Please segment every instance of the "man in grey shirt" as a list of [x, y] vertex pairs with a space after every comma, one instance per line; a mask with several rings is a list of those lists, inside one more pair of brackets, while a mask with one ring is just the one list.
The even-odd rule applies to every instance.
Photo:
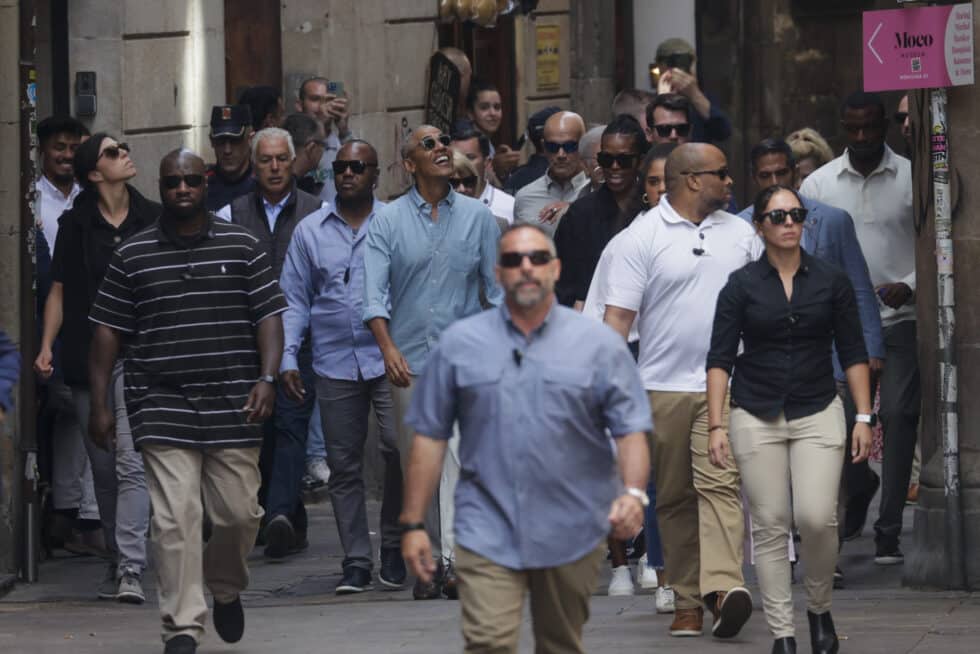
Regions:
[[543, 141], [545, 155], [549, 164], [547, 172], [541, 177], [524, 187], [516, 194], [514, 210], [515, 223], [525, 223], [539, 226], [549, 237], [553, 237], [561, 217], [569, 205], [589, 183], [589, 176], [585, 174], [579, 149], [579, 142], [585, 132], [584, 120], [576, 113], [564, 111], [552, 115], [545, 123]]
[[[637, 369], [624, 342], [611, 329], [557, 303], [553, 289], [561, 268], [552, 242], [538, 226], [520, 225], [509, 228], [500, 239], [497, 277], [506, 294], [504, 305], [459, 321], [444, 332], [418, 381], [406, 421], [414, 430], [402, 517], [402, 553], [416, 575], [426, 581], [437, 571], [422, 519], [438, 480], [455, 421], [459, 423], [460, 478], [456, 491], [455, 535], [465, 652], [516, 652], [525, 594], [530, 593], [537, 652], [582, 652], [581, 634], [605, 552], [605, 539], [610, 530], [620, 539], [635, 535], [642, 523], [650, 458], [645, 433], [653, 428]], [[621, 479], [613, 472], [616, 459], [608, 434], [615, 438]]]

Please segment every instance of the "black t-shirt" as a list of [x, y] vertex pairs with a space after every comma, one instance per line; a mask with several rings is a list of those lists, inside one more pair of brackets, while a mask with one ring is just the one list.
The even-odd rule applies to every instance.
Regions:
[[572, 307], [576, 301], [584, 301], [603, 250], [610, 240], [626, 225], [626, 221], [620, 219], [620, 209], [611, 191], [604, 184], [595, 191], [573, 202], [560, 222], [554, 238], [558, 256], [562, 263], [562, 273], [555, 287], [556, 294], [560, 303]]
[[239, 180], [228, 181], [219, 174], [215, 166], [210, 166], [207, 170], [208, 193], [206, 206], [209, 211], [214, 212], [229, 204], [235, 199], [250, 192], [256, 188], [256, 183], [250, 166]]

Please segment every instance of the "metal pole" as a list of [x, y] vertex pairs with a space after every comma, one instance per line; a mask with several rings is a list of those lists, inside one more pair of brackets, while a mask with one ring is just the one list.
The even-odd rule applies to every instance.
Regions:
[[[35, 64], [36, 48], [36, 13], [34, 0], [19, 0], [20, 29], [19, 34], [20, 45], [19, 68], [21, 120], [20, 158], [21, 190], [20, 235], [20, 330], [21, 356], [23, 361], [32, 361], [37, 351], [35, 318], [36, 278], [35, 270], [36, 250], [35, 186], [37, 145], [36, 131], [37, 113], [36, 109], [37, 85]], [[38, 572], [37, 565], [40, 539], [37, 455], [35, 385], [33, 374], [22, 374], [19, 389], [18, 437], [23, 464], [23, 512], [21, 522], [24, 537], [20, 576], [27, 582], [36, 582]]]
[[957, 372], [955, 342], [954, 252], [953, 246], [949, 178], [949, 144], [946, 112], [947, 94], [945, 89], [933, 89], [931, 93], [931, 152], [937, 268], [937, 277], [939, 402], [938, 407], [939, 428], [943, 443], [947, 579], [950, 588], [967, 588], [964, 548], [964, 530], [962, 520], [959, 470]]

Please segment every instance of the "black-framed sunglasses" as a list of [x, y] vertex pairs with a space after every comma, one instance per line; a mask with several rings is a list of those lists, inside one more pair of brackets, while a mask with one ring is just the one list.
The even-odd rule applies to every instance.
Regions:
[[161, 177], [160, 180], [164, 188], [170, 190], [178, 189], [182, 182], [191, 188], [197, 188], [204, 184], [205, 176], [198, 174], [191, 174], [187, 175], [166, 175]]
[[662, 138], [667, 138], [671, 136], [672, 132], [676, 132], [679, 137], [683, 138], [688, 136], [690, 132], [691, 126], [689, 123], [679, 123], [675, 124], [667, 124], [655, 125], [654, 128], [658, 135]]
[[716, 170], [694, 171], [688, 171], [680, 173], [683, 175], [693, 175], [697, 176], [704, 175], [713, 175], [718, 177], [722, 182], [730, 177], [730, 171], [727, 166]]
[[618, 164], [620, 168], [630, 168], [634, 166], [638, 155], [634, 153], [626, 153], [614, 154], [603, 151], [599, 151], [595, 157], [599, 165], [604, 168], [612, 168], [614, 163]]
[[357, 160], [335, 160], [332, 164], [332, 168], [335, 175], [340, 175], [349, 169], [356, 175], [362, 174], [370, 167], [377, 167], [377, 163], [369, 163]]
[[108, 146], [101, 151], [97, 157], [97, 161], [104, 156], [114, 160], [119, 158], [123, 150], [128, 154], [131, 150], [129, 144], [122, 142], [112, 146]]
[[791, 218], [794, 223], [799, 224], [804, 223], [808, 214], [808, 209], [801, 207], [797, 207], [789, 210], [779, 209], [772, 210], [761, 215], [762, 220], [768, 219], [772, 225], [780, 225], [784, 224], [787, 216]]
[[544, 143], [545, 150], [552, 154], [557, 154], [560, 150], [564, 150], [566, 154], [572, 154], [578, 151], [578, 141], [555, 142], [546, 140]]
[[516, 268], [521, 266], [525, 257], [529, 259], [532, 265], [537, 266], [545, 265], [551, 262], [555, 258], [549, 250], [535, 250], [528, 252], [504, 252], [499, 255], [499, 265], [503, 268]]
[[902, 126], [907, 119], [908, 117], [908, 112], [896, 112], [893, 117], [895, 123]]
[[456, 188], [462, 186], [469, 188], [476, 188], [478, 179], [477, 176], [472, 176], [460, 177], [454, 176], [449, 178], [449, 182], [452, 188]]
[[439, 134], [438, 136], [434, 137], [430, 135], [423, 138], [419, 141], [419, 145], [426, 151], [430, 151], [436, 148], [440, 144], [445, 147], [449, 147], [451, 140], [451, 136], [444, 134]]

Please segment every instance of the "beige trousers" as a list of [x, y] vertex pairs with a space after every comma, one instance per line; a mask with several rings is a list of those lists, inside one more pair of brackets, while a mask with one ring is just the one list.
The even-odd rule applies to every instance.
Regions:
[[[157, 570], [159, 606], [163, 624], [162, 635], [164, 641], [181, 634], [189, 635], [199, 642], [204, 633], [207, 609], [203, 588], [205, 584], [216, 600], [225, 603], [233, 601], [249, 584], [247, 557], [253, 546], [263, 512], [256, 499], [261, 478], [258, 467], [259, 447], [198, 450], [150, 444], [141, 446], [153, 514], [151, 524], [151, 547]], [[205, 509], [213, 524], [210, 540], [202, 550], [202, 517]]]
[[[744, 535], [745, 531], [737, 468], [718, 469], [708, 460], [708, 426], [706, 393], [649, 391], [649, 397], [655, 428], [651, 441], [652, 464], [656, 487], [656, 512], [661, 535], [667, 580], [676, 593], [676, 608], [693, 608], [701, 605], [702, 596], [744, 585], [742, 571]], [[727, 401], [723, 421], [728, 418]]]
[[503, 567], [462, 547], [456, 549], [456, 568], [458, 573], [464, 649], [467, 654], [516, 654], [525, 597], [530, 592], [532, 621], [536, 654], [583, 654], [582, 630], [589, 617], [589, 600], [597, 585], [599, 572], [606, 553], [605, 539], [597, 548], [577, 561], [553, 568], [516, 570]]
[[741, 408], [732, 409], [730, 428], [731, 447], [740, 471], [751, 516], [756, 567], [768, 626], [775, 638], [794, 636], [791, 573], [786, 544], [794, 521], [801, 534], [801, 557], [804, 563], [808, 610], [818, 614], [828, 611], [831, 606], [834, 567], [837, 563], [838, 549], [836, 508], [845, 439], [845, 420], [842, 402], [836, 396], [828, 407], [813, 415], [789, 421], [782, 415], [772, 420], [759, 419]]

